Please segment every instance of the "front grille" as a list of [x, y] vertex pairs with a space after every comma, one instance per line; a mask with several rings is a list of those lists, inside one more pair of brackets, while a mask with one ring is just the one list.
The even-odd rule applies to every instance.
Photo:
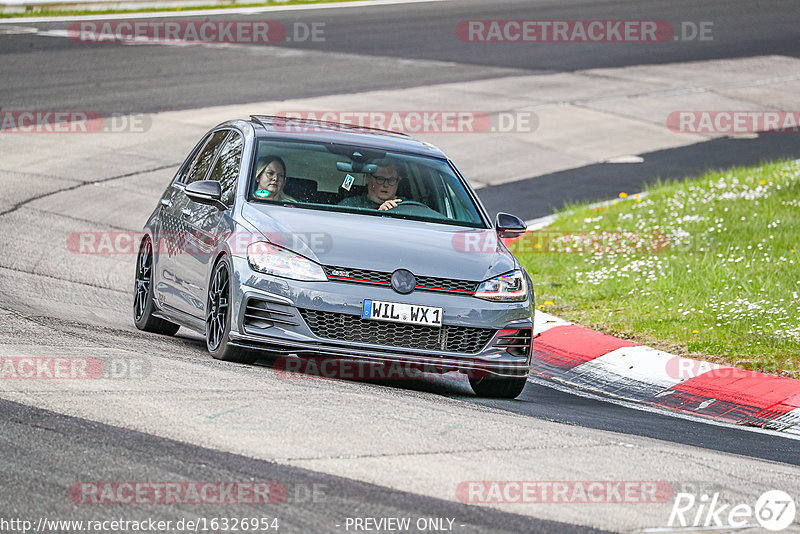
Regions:
[[[390, 286], [392, 273], [379, 271], [333, 266], [323, 266], [325, 273], [329, 279], [339, 280], [345, 282]], [[415, 290], [445, 292], [459, 294], [473, 295], [479, 283], [467, 280], [420, 276], [415, 275], [416, 281]]]
[[494, 329], [488, 329], [446, 325], [437, 327], [378, 321], [363, 319], [359, 316], [299, 308], [299, 311], [313, 333], [320, 338], [380, 345], [401, 348], [412, 348], [470, 354], [478, 352], [485, 347], [495, 333]]
[[472, 281], [450, 279], [446, 279], [430, 277], [416, 277], [417, 283], [416, 288], [424, 290], [435, 290], [444, 291], [463, 292], [473, 294], [477, 288], [478, 284]]
[[345, 281], [357, 283], [373, 283], [387, 285], [391, 285], [391, 273], [370, 270], [356, 269], [333, 266], [324, 266], [325, 273], [328, 277]]

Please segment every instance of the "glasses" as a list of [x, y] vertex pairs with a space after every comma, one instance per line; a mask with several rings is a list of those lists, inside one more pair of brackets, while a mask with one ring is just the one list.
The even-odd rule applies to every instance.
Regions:
[[400, 179], [399, 177], [384, 177], [371, 174], [371, 175], [379, 185], [383, 185], [388, 183], [388, 185], [392, 186], [397, 185]]
[[278, 173], [274, 171], [269, 170], [265, 170], [264, 173], [270, 178], [279, 177], [277, 178], [281, 180], [285, 179], [285, 174], [281, 173]]

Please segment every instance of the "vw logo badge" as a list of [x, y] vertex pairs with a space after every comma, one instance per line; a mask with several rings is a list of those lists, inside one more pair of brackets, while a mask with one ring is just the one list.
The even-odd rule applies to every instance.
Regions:
[[410, 271], [403, 269], [399, 269], [394, 271], [391, 278], [391, 284], [393, 289], [398, 293], [405, 294], [411, 293], [415, 289], [416, 281], [414, 276]]

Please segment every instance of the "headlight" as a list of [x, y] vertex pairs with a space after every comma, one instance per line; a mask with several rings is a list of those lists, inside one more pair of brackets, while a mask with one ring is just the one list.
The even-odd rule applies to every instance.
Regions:
[[506, 301], [517, 302], [526, 300], [528, 294], [524, 275], [519, 269], [510, 273], [504, 274], [481, 283], [475, 293], [475, 296], [482, 299], [496, 301]]
[[291, 251], [267, 242], [257, 242], [249, 245], [247, 249], [248, 263], [253, 270], [286, 278], [304, 281], [328, 281], [324, 271], [320, 265], [302, 256]]

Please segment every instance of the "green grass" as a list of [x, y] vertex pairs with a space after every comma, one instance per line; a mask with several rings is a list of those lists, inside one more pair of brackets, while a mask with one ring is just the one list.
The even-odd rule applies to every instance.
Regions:
[[686, 181], [657, 184], [640, 197], [627, 196], [606, 207], [573, 206], [560, 213], [552, 226], [509, 244], [533, 277], [539, 308], [588, 327], [683, 355], [786, 376], [800, 378], [800, 164], [785, 161], [712, 173]]
[[163, 8], [147, 8], [124, 10], [120, 9], [92, 10], [50, 9], [40, 9], [34, 6], [23, 12], [15, 13], [0, 13], [0, 18], [39, 17], [46, 17], [96, 15], [131, 13], [163, 12], [172, 11], [180, 12], [201, 10], [258, 7], [305, 4], [349, 2], [357, 0], [269, 0], [255, 3], [236, 3], [232, 1], [223, 5], [192, 6]]

